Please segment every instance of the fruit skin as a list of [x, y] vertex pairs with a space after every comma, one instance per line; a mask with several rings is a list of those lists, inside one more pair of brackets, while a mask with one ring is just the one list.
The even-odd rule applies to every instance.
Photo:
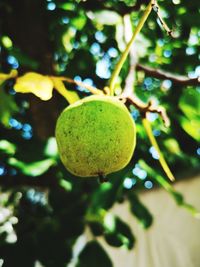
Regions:
[[67, 170], [77, 176], [86, 177], [104, 175], [120, 170], [128, 164], [133, 154], [136, 141], [136, 131], [135, 124], [126, 106], [120, 101], [114, 97], [106, 96], [89, 96], [68, 106], [61, 114], [57, 120], [56, 129], [56, 137], [60, 158]]

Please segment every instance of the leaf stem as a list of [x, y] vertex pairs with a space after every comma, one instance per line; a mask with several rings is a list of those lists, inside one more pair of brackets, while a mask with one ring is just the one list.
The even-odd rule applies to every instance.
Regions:
[[154, 136], [152, 130], [150, 122], [145, 118], [143, 118], [142, 121], [143, 124], [149, 139], [152, 145], [156, 150], [159, 156], [159, 161], [162, 167], [168, 178], [172, 181], [176, 180], [175, 179], [174, 176], [171, 171], [169, 167], [168, 166], [167, 162], [166, 162], [164, 157]]
[[131, 47], [136, 37], [139, 33], [144, 25], [144, 24], [148, 17], [151, 11], [154, 4], [155, 0], [151, 0], [147, 7], [146, 8], [144, 13], [135, 30], [131, 39], [128, 43], [126, 48], [122, 54], [120, 59], [117, 64], [113, 72], [109, 83], [110, 93], [112, 95], [114, 95], [114, 89], [117, 78], [126, 59], [129, 53]]
[[67, 91], [63, 82], [59, 78], [55, 78], [51, 77], [52, 80], [54, 85], [55, 90], [57, 90], [57, 92], [65, 98], [69, 104], [71, 104], [75, 102], [80, 99], [79, 98], [78, 95], [77, 96], [76, 92], [71, 92]]

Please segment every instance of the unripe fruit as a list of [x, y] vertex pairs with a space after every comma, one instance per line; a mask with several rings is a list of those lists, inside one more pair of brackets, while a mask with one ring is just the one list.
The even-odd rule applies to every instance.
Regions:
[[135, 124], [126, 106], [120, 101], [114, 97], [106, 96], [89, 96], [69, 106], [63, 111], [58, 119], [56, 127], [56, 138], [59, 152], [62, 162], [68, 171], [77, 176], [86, 177], [104, 175], [120, 170], [128, 164], [133, 154], [136, 140], [136, 133]]

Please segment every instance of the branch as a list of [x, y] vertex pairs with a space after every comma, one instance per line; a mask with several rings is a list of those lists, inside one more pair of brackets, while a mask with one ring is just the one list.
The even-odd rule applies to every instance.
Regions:
[[146, 114], [149, 112], [156, 113], [160, 115], [162, 119], [165, 126], [168, 127], [170, 126], [170, 121], [167, 115], [165, 108], [161, 106], [156, 106], [154, 102], [155, 101], [150, 100], [147, 104], [141, 101], [137, 96], [133, 94], [126, 96], [123, 95], [123, 94], [119, 97], [123, 99], [124, 99], [124, 96], [127, 102], [135, 106], [140, 112], [142, 116], [142, 117], [146, 117]]
[[74, 84], [78, 86], [83, 87], [85, 88], [93, 94], [98, 95], [102, 95], [104, 94], [102, 90], [99, 89], [84, 83], [79, 81], [76, 81], [72, 79], [65, 77], [60, 77], [52, 76], [52, 78], [57, 78], [61, 80], [61, 81], [65, 81], [69, 83]]
[[[136, 67], [138, 60], [137, 50], [133, 45], [130, 50], [130, 69], [125, 81], [125, 86], [121, 96], [119, 96], [124, 102], [128, 102], [129, 106], [132, 104], [133, 105], [138, 109], [142, 117], [142, 121], [148, 137], [152, 146], [154, 146], [159, 156], [159, 161], [162, 167], [168, 178], [172, 181], [176, 180], [175, 179], [164, 157], [154, 136], [152, 130], [150, 122], [146, 119], [146, 116], [148, 112], [153, 112], [157, 113], [161, 116], [166, 127], [168, 127], [170, 123], [169, 119], [164, 108], [165, 107], [157, 106], [155, 102], [156, 101], [150, 100], [147, 104], [143, 102], [136, 96], [134, 92], [135, 72]], [[124, 19], [124, 34], [127, 42], [129, 38], [129, 34], [131, 34], [131, 31], [130, 16], [125, 16]]]
[[160, 23], [163, 28], [168, 34], [169, 36], [174, 37], [173, 31], [170, 29], [163, 19], [161, 15], [160, 8], [157, 2], [157, 0], [155, 0], [155, 1], [152, 5], [153, 10], [156, 12], [158, 19]]
[[152, 77], [157, 78], [163, 80], [167, 79], [172, 81], [173, 83], [178, 84], [184, 86], [193, 85], [198, 86], [196, 85], [200, 85], [200, 77], [196, 78], [190, 78], [186, 76], [178, 75], [173, 74], [162, 70], [153, 68], [139, 64], [136, 65], [136, 70], [143, 71], [148, 75]]
[[[149, 102], [147, 103], [145, 103], [142, 101], [133, 93], [124, 94], [124, 91], [118, 98], [124, 102], [125, 104], [126, 102], [130, 105], [131, 104], [137, 108], [142, 116], [143, 117], [145, 118], [147, 113], [150, 112], [159, 114], [161, 117], [165, 126], [168, 127], [170, 126], [170, 121], [168, 116], [164, 107], [160, 106], [156, 106], [153, 100], [149, 100]], [[132, 89], [131, 87], [130, 89]]]
[[[148, 103], [145, 103], [138, 98], [134, 92], [135, 74], [136, 66], [138, 66], [138, 55], [136, 47], [133, 44], [129, 51], [130, 57], [130, 66], [128, 74], [125, 81], [125, 85], [124, 89], [122, 93], [118, 98], [124, 101], [122, 102], [126, 102], [135, 106], [140, 112], [143, 118], [145, 118], [148, 112], [157, 113], [160, 115], [166, 127], [169, 127], [170, 123], [170, 121], [167, 115], [165, 108], [161, 106], [157, 106], [155, 102], [156, 101], [151, 100], [150, 99]], [[131, 16], [128, 15], [124, 16], [124, 36], [127, 43], [131, 39], [132, 33], [132, 29], [131, 24], [130, 17]]]

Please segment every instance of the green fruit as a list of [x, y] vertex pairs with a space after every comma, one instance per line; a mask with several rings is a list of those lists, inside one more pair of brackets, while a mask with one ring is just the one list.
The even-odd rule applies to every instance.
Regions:
[[92, 176], [105, 175], [120, 170], [128, 164], [133, 154], [136, 140], [136, 133], [135, 124], [126, 106], [120, 101], [114, 97], [104, 96], [90, 96], [69, 106], [63, 111], [58, 119], [56, 127], [56, 138], [61, 159], [66, 169], [76, 176], [88, 177]]

